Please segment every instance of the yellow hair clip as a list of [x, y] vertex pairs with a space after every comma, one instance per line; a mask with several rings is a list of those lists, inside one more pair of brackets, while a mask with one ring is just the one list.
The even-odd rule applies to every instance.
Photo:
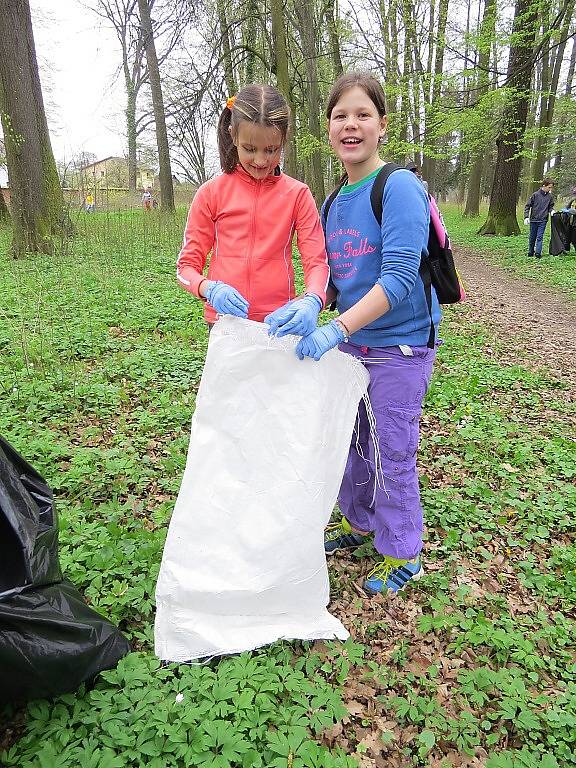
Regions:
[[231, 110], [233, 109], [236, 98], [236, 96], [232, 96], [228, 98], [226, 102], [226, 107]]

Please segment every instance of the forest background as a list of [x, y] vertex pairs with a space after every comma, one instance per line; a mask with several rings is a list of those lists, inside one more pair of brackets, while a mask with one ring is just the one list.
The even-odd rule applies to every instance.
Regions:
[[[346, 69], [361, 68], [379, 75], [385, 88], [390, 122], [384, 156], [400, 163], [414, 158], [437, 198], [451, 196], [463, 205], [465, 216], [478, 216], [481, 198], [489, 198], [489, 213], [481, 229], [484, 234], [518, 234], [516, 206], [541, 184], [544, 174], [552, 175], [560, 195], [568, 195], [575, 182], [576, 150], [574, 76], [576, 57], [574, 4], [565, 0], [431, 0], [427, 2], [364, 0], [355, 3], [318, 0], [302, 3], [278, 0], [210, 0], [89, 0], [85, 11], [114, 30], [118, 44], [118, 75], [125, 89], [125, 140], [129, 187], [135, 191], [138, 163], [157, 164], [163, 210], [174, 208], [172, 175], [198, 186], [217, 171], [213, 130], [226, 99], [248, 81], [274, 82], [285, 94], [292, 108], [294, 129], [285, 159], [286, 171], [306, 181], [319, 204], [342, 172], [327, 144], [323, 106], [332, 81]], [[47, 179], [66, 184], [75, 171], [97, 158], [82, 150], [59, 167], [59, 181], [42, 147], [24, 157], [18, 152], [19, 120], [30, 125], [44, 109], [35, 60], [28, 59], [23, 41], [33, 38], [29, 10], [11, 18], [11, 12], [29, 6], [22, 0], [6, 0], [0, 22], [4, 100], [2, 123], [7, 164], [12, 166], [15, 225], [32, 217], [20, 213], [17, 174], [35, 181], [24, 208], [47, 206], [48, 236], [19, 238], [29, 248], [49, 249], [47, 241], [69, 222], [55, 210], [63, 204], [47, 188]], [[18, 71], [31, 72], [30, 96], [15, 107], [15, 94], [24, 95]], [[47, 131], [38, 144], [48, 144]]]

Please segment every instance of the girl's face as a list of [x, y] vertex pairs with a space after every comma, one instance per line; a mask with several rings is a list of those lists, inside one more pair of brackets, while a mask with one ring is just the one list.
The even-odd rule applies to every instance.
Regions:
[[273, 173], [280, 160], [283, 144], [281, 133], [274, 127], [264, 126], [241, 120], [235, 137], [231, 130], [232, 139], [237, 149], [240, 164], [255, 180], [260, 180]]
[[378, 156], [379, 139], [385, 135], [387, 123], [387, 116], [380, 117], [374, 103], [363, 89], [357, 85], [344, 92], [334, 107], [330, 116], [328, 128], [330, 144], [345, 166], [367, 163]]

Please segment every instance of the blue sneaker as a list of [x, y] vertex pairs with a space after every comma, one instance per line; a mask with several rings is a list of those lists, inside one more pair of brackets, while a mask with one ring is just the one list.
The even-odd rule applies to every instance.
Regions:
[[346, 519], [343, 516], [340, 522], [330, 524], [325, 528], [324, 542], [325, 554], [330, 555], [339, 550], [353, 550], [365, 543], [367, 537], [354, 532]]
[[413, 560], [402, 560], [387, 556], [384, 556], [383, 560], [376, 565], [368, 574], [367, 579], [364, 584], [364, 590], [370, 595], [375, 595], [379, 593], [397, 593], [406, 587], [409, 583], [420, 579], [423, 574], [423, 569], [420, 556]]

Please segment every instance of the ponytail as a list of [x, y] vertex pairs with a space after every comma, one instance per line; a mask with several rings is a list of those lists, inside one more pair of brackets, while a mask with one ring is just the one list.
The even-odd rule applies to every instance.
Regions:
[[220, 116], [217, 129], [217, 141], [221, 168], [224, 173], [231, 173], [236, 167], [239, 161], [237, 150], [232, 138], [230, 130], [232, 122], [232, 111], [227, 105], [223, 110]]

